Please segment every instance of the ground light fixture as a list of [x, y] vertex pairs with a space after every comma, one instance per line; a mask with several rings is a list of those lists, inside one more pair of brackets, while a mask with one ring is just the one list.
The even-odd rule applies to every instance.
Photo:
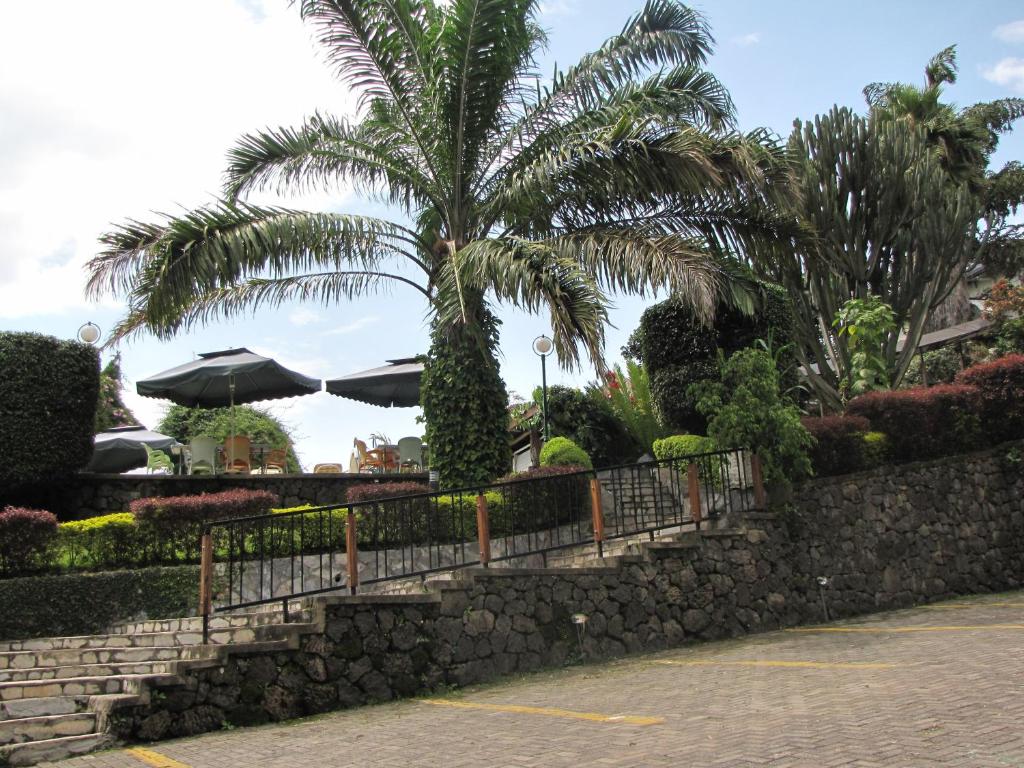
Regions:
[[92, 345], [97, 343], [101, 335], [101, 329], [95, 324], [90, 321], [80, 326], [77, 332], [77, 337], [81, 342]]
[[546, 357], [550, 355], [553, 350], [553, 345], [552, 340], [545, 335], [542, 335], [533, 340], [533, 351], [541, 358], [542, 376], [542, 403], [543, 433], [545, 442], [549, 439], [549, 432], [546, 377]]

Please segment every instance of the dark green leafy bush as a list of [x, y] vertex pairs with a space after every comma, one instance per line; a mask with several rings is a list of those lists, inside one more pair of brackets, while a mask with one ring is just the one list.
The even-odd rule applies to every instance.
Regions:
[[851, 400], [847, 407], [847, 414], [866, 418], [873, 430], [885, 433], [888, 437], [891, 455], [897, 463], [930, 459], [974, 450], [982, 445], [981, 421], [979, 417], [979, 391], [977, 387], [957, 384], [893, 391], [878, 391], [865, 394]]
[[93, 430], [99, 390], [99, 358], [96, 350], [88, 345], [33, 333], [1, 332], [0, 337], [0, 432], [0, 488], [7, 490], [46, 483], [51, 484], [69, 476], [87, 464], [93, 452]]
[[58, 523], [55, 516], [47, 511], [8, 506], [0, 511], [0, 571], [5, 575], [29, 572], [41, 566], [46, 552], [57, 534]]
[[563, 437], [555, 437], [546, 442], [540, 454], [540, 462], [542, 467], [555, 466], [575, 466], [589, 469], [593, 468], [592, 462], [586, 452], [570, 439]]
[[[563, 386], [556, 385], [548, 388], [548, 422], [551, 435], [569, 438], [583, 449], [590, 457], [595, 466], [602, 467], [619, 465], [636, 459], [642, 452], [624, 426], [616, 417], [608, 401], [594, 394]], [[534, 396], [537, 402], [541, 401], [539, 394]]]
[[864, 464], [864, 469], [872, 469], [883, 465], [887, 463], [889, 459], [889, 440], [885, 433], [874, 431], [870, 431], [862, 435]]
[[589, 468], [581, 465], [547, 465], [502, 477], [500, 490], [501, 502], [498, 512], [491, 511], [491, 537], [521, 534], [527, 532], [547, 529], [587, 519], [589, 514], [589, 475], [582, 473]]

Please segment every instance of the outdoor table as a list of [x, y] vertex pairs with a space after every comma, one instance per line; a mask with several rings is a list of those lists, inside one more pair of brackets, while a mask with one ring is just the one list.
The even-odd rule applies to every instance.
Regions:
[[259, 463], [260, 473], [263, 473], [265, 468], [265, 456], [268, 451], [273, 450], [273, 446], [268, 443], [258, 443], [254, 442], [250, 444], [250, 458], [251, 464], [255, 462], [257, 455], [259, 458]]

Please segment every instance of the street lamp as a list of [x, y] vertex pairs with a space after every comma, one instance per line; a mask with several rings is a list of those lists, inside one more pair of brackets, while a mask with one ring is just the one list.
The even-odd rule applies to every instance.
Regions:
[[95, 324], [90, 321], [83, 325], [78, 329], [77, 336], [79, 340], [87, 344], [93, 345], [99, 340], [101, 333], [101, 329]]
[[542, 398], [543, 432], [545, 441], [549, 440], [548, 408], [547, 403], [546, 370], [546, 357], [551, 354], [553, 347], [552, 340], [544, 335], [542, 335], [533, 340], [533, 351], [541, 358], [542, 366]]

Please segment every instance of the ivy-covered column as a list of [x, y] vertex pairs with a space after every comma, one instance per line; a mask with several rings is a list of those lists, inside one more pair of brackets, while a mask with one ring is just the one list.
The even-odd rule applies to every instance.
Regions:
[[499, 322], [481, 301], [476, 308], [480, 335], [472, 333], [462, 324], [447, 328], [433, 327], [431, 346], [421, 382], [421, 403], [426, 423], [426, 439], [429, 447], [431, 468], [438, 470], [441, 487], [453, 488], [489, 482], [511, 470], [511, 454], [508, 437], [508, 397], [496, 357]]

